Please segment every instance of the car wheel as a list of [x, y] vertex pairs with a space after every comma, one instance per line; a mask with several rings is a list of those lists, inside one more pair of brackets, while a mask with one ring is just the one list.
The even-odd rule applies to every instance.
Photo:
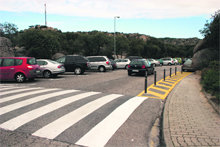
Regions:
[[82, 74], [82, 71], [80, 67], [76, 67], [74, 71], [76, 75], [78, 75]]
[[45, 78], [50, 78], [51, 76], [51, 72], [47, 70], [43, 72], [44, 79]]
[[132, 72], [129, 72], [128, 70], [128, 75], [131, 76]]
[[100, 72], [105, 72], [106, 70], [104, 66], [100, 66], [99, 69]]
[[20, 83], [24, 82], [26, 78], [24, 74], [23, 73], [19, 73], [15, 75], [15, 78], [16, 82]]
[[171, 63], [168, 63], [168, 65], [171, 65]]
[[128, 65], [127, 66], [126, 64], [125, 69], [128, 69]]

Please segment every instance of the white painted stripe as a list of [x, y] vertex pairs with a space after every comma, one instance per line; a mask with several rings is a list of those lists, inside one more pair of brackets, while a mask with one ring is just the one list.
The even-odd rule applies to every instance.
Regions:
[[34, 97], [30, 99], [25, 100], [20, 102], [5, 106], [5, 107], [0, 108], [0, 115], [4, 114], [11, 111], [15, 110], [28, 105], [38, 102], [51, 98], [53, 98], [53, 97], [65, 94], [77, 91], [75, 90], [66, 90], [64, 91], [55, 92], [48, 94], [42, 95], [35, 97]]
[[9, 91], [1, 92], [0, 96], [8, 94], [12, 94], [18, 92], [23, 92], [29, 90], [39, 89], [39, 87], [35, 88], [28, 88], [22, 89], [18, 89], [11, 91]]
[[138, 97], [134, 97], [123, 104], [116, 109], [98, 124], [93, 128], [78, 141], [75, 143], [78, 145], [88, 146], [93, 147], [100, 147], [104, 146], [119, 128], [129, 117], [133, 112], [143, 101], [147, 99], [148, 98]]
[[0, 91], [13, 89], [18, 88], [20, 87], [1, 87]]
[[85, 105], [71, 112], [56, 120], [45, 126], [34, 133], [33, 134], [33, 135], [46, 138], [53, 139], [77, 122], [85, 117], [91, 113], [105, 104], [117, 98], [123, 96], [121, 95], [116, 94], [112, 94], [100, 98]]
[[14, 130], [23, 125], [37, 118], [55, 110], [65, 106], [71, 103], [84, 98], [97, 94], [101, 93], [99, 92], [86, 92], [88, 93], [84, 93], [80, 94], [65, 98], [47, 105], [44, 106], [33, 110], [16, 117], [0, 125], [0, 128], [3, 128], [9, 130]]
[[41, 90], [37, 90], [36, 88], [36, 91], [32, 91], [23, 93], [10, 96], [0, 99], [0, 103], [6, 102], [12, 100], [17, 99], [30, 95], [37, 94], [45, 92], [47, 92], [52, 91], [57, 89], [43, 89], [37, 88]]

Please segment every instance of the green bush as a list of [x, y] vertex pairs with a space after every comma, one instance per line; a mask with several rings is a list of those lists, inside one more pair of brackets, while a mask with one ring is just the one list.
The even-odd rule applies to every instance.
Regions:
[[204, 89], [208, 92], [215, 96], [220, 100], [220, 86], [219, 88], [220, 83], [219, 76], [220, 78], [219, 66], [219, 64], [220, 66], [219, 61], [213, 61], [209, 64], [208, 68], [203, 69], [202, 73], [202, 77], [201, 82], [203, 86]]

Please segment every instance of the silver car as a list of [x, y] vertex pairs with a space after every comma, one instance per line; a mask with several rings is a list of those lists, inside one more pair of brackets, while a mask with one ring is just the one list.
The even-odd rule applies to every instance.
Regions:
[[107, 70], [111, 70], [112, 68], [112, 66], [110, 60], [105, 56], [88, 56], [86, 57], [89, 61], [90, 69], [93, 70], [99, 70], [101, 72], [105, 72]]
[[128, 59], [116, 59], [114, 60], [116, 63], [117, 68], [120, 68], [127, 69], [129, 64], [130, 64], [131, 61]]
[[174, 65], [174, 60], [172, 58], [168, 57], [166, 58], [162, 58], [163, 62], [163, 65]]
[[154, 59], [148, 59], [151, 63], [153, 67], [158, 66], [160, 66], [160, 62]]
[[64, 68], [63, 64], [57, 62], [52, 60], [46, 59], [37, 59], [37, 64], [40, 66], [41, 70], [42, 75], [41, 73], [41, 75], [46, 78], [53, 77], [51, 76], [55, 77], [59, 74], [63, 74], [65, 72], [65, 68]]

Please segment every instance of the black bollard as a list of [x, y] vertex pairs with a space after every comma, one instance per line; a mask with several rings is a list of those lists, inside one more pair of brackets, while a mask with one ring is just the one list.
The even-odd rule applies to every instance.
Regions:
[[177, 72], [177, 67], [175, 67], [175, 76]]
[[147, 82], [148, 84], [147, 77], [147, 70], [145, 73], [145, 93], [147, 93]]
[[165, 82], [166, 74], [166, 69], [164, 69], [164, 80]]
[[156, 87], [157, 77], [157, 73], [158, 72], [154, 71], [154, 84]]
[[170, 78], [172, 74], [172, 68], [170, 68]]

